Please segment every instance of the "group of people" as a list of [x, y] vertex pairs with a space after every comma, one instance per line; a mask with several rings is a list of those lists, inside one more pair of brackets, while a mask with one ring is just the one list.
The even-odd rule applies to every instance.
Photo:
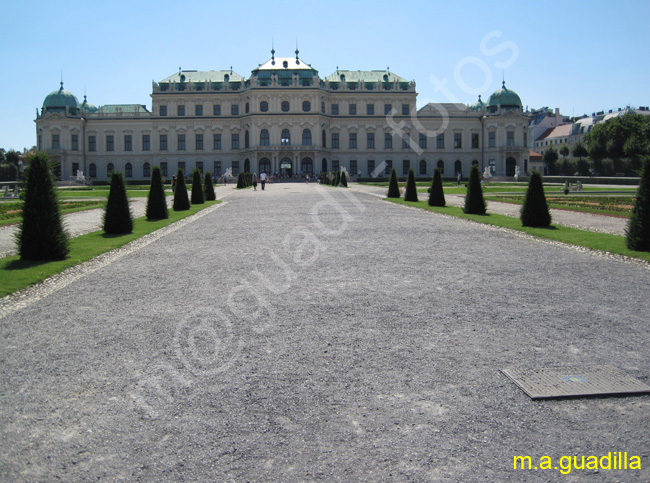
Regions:
[[[260, 182], [261, 186], [261, 190], [265, 190], [265, 187], [267, 178], [267, 174], [264, 172], [262, 172], [259, 177]], [[257, 191], [258, 178], [256, 173], [252, 173], [252, 182], [254, 190], [255, 191]]]

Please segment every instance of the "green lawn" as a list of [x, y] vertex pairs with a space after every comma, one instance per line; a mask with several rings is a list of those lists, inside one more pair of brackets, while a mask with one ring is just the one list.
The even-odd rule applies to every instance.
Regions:
[[539, 228], [523, 227], [519, 219], [496, 214], [480, 215], [466, 215], [460, 207], [429, 207], [426, 201], [412, 202], [406, 202], [402, 199], [389, 199], [385, 200], [395, 203], [420, 208], [426, 210], [471, 220], [477, 222], [511, 229], [526, 233], [533, 236], [611, 253], [644, 260], [650, 262], [650, 252], [639, 252], [627, 249], [625, 237], [607, 234], [585, 231], [553, 224], [550, 228]]
[[148, 221], [143, 217], [134, 220], [134, 229], [132, 234], [115, 236], [104, 234], [103, 230], [98, 231], [71, 239], [71, 247], [70, 254], [67, 259], [60, 261], [41, 262], [37, 261], [21, 261], [17, 255], [0, 259], [0, 296], [4, 296], [37, 283], [68, 268], [91, 259], [104, 253], [118, 248], [132, 241], [184, 218], [212, 205], [220, 203], [219, 199], [215, 201], [209, 201], [202, 205], [191, 205], [190, 210], [177, 212], [170, 210], [168, 219], [164, 220]]
[[[21, 216], [22, 202], [14, 202], [4, 203], [0, 203], [0, 226], [4, 226], [20, 222]], [[86, 201], [80, 200], [76, 201], [59, 203], [61, 214], [66, 214], [98, 208], [101, 208], [105, 206], [105, 201]]]

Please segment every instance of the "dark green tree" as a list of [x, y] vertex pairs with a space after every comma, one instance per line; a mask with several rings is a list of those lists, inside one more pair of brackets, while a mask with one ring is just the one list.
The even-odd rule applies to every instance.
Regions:
[[238, 189], [242, 189], [246, 187], [246, 186], [243, 173], [241, 171], [238, 175], [237, 184], [236, 188]]
[[204, 194], [202, 185], [201, 180], [201, 174], [198, 169], [194, 169], [193, 174], [192, 190], [191, 199], [191, 204], [204, 204], [205, 202]]
[[337, 170], [335, 175], [334, 186], [340, 186], [341, 173], [340, 169], [338, 170]]
[[523, 226], [538, 227], [548, 227], [551, 223], [551, 216], [545, 196], [541, 174], [535, 170], [531, 174], [528, 187], [523, 205], [520, 212], [520, 219]]
[[434, 175], [432, 182], [429, 192], [429, 197], [428, 202], [429, 206], [439, 206], [443, 207], [447, 204], [444, 195], [441, 172], [439, 168], [435, 168]]
[[641, 251], [650, 251], [650, 156], [643, 159], [642, 175], [637, 193], [635, 204], [626, 231], [626, 237], [627, 247], [632, 250]]
[[114, 171], [111, 176], [111, 184], [103, 219], [103, 228], [106, 234], [127, 234], [133, 232], [133, 221], [131, 213], [123, 177], [120, 172]]
[[390, 179], [388, 192], [387, 197], [390, 198], [401, 198], [398, 181], [395, 169], [393, 168], [391, 172], [391, 176]]
[[414, 170], [410, 167], [406, 187], [404, 197], [404, 201], [415, 202], [420, 201], [418, 200], [417, 189], [415, 179]]
[[486, 214], [486, 203], [483, 196], [480, 175], [478, 165], [472, 165], [470, 173], [467, 192], [465, 200], [464, 211], [467, 214]]
[[148, 220], [159, 219], [167, 219], [169, 215], [168, 210], [166, 196], [162, 179], [161, 171], [159, 166], [154, 166], [152, 172], [151, 184], [146, 209], [146, 216]]
[[18, 250], [21, 260], [60, 260], [65, 259], [69, 252], [69, 237], [64, 229], [52, 172], [50, 166], [49, 159], [45, 153], [38, 152], [28, 157], [28, 167], [26, 171], [26, 184], [22, 209], [22, 220], [18, 227], [16, 238]]
[[342, 171], [341, 174], [341, 183], [340, 185], [344, 187], [348, 187], [347, 177], [347, 173], [346, 171]]
[[552, 146], [546, 149], [544, 153], [543, 158], [546, 163], [547, 169], [547, 174], [551, 175], [556, 173], [555, 163], [556, 163], [559, 157], [557, 150]]
[[206, 172], [204, 182], [204, 196], [206, 201], [212, 201], [216, 200], [216, 195], [212, 181], [212, 178], [209, 172]]
[[174, 211], [184, 211], [190, 209], [190, 203], [189, 199], [186, 185], [185, 181], [185, 177], [182, 169], [178, 169], [177, 179], [174, 197], [173, 208]]
[[582, 142], [580, 141], [579, 141], [574, 145], [572, 153], [574, 157], [578, 157], [581, 162], [583, 157], [587, 157], [589, 154], [586, 148]]

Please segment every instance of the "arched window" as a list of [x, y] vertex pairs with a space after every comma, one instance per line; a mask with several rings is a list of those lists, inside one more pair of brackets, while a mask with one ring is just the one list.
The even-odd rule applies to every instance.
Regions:
[[151, 175], [151, 170], [150, 163], [146, 162], [143, 165], [143, 178], [149, 178]]
[[108, 163], [106, 168], [107, 176], [108, 177], [110, 177], [113, 171], [114, 171], [114, 167], [113, 163]]
[[322, 161], [321, 171], [323, 172], [327, 172], [328, 171], [327, 166], [327, 162], [326, 158], [323, 158]]
[[421, 160], [419, 166], [419, 174], [422, 175], [426, 175], [427, 171], [427, 164], [425, 160]]
[[245, 131], [245, 138], [244, 142], [245, 146], [246, 149], [250, 147], [250, 142], [249, 131]]
[[248, 102], [246, 102], [245, 107], [245, 113], [249, 113], [250, 109], [250, 106]]
[[290, 131], [287, 129], [283, 129], [281, 135], [281, 145], [284, 146], [290, 146], [291, 144], [291, 140]]
[[322, 130], [322, 147], [326, 148], [327, 147], [326, 138], [326, 131], [324, 130]]
[[305, 146], [311, 146], [312, 144], [312, 139], [311, 132], [308, 128], [303, 130], [302, 139], [302, 145]]
[[269, 159], [265, 157], [259, 161], [259, 172], [262, 173], [270, 173], [271, 171], [271, 163]]
[[90, 178], [96, 178], [97, 176], [97, 169], [95, 164], [93, 163], [92, 162], [89, 166], [89, 173], [88, 173]]
[[266, 101], [262, 101], [260, 104], [260, 111], [263, 112], [267, 112], [268, 110], [268, 102]]
[[472, 163], [473, 167], [474, 165], [478, 166], [479, 163], [478, 160], [473, 160]]
[[125, 177], [128, 178], [132, 178], [132, 164], [130, 163], [126, 163], [125, 168]]
[[454, 165], [454, 169], [456, 174], [461, 173], [462, 175], [462, 162], [459, 160], [457, 160]]
[[304, 101], [302, 104], [302, 108], [304, 112], [309, 112], [311, 108], [311, 104], [310, 101]]
[[444, 167], [444, 162], [443, 160], [439, 160], [437, 163], [437, 168], [440, 169], [442, 175], [443, 173], [444, 175], [444, 171], [445, 165]]
[[247, 157], [244, 162], [244, 172], [247, 173], [251, 172], [250, 169], [250, 161]]
[[307, 157], [306, 157], [302, 159], [301, 166], [301, 171], [303, 174], [307, 174], [312, 175], [313, 173], [313, 162], [311, 158]]
[[289, 112], [290, 108], [289, 102], [287, 101], [283, 101], [281, 104], [281, 110], [284, 112]]
[[266, 129], [262, 129], [260, 135], [260, 145], [263, 146], [269, 146], [270, 144], [269, 135], [269, 131]]
[[324, 113], [325, 113], [325, 104], [323, 101], [321, 104], [321, 112]]

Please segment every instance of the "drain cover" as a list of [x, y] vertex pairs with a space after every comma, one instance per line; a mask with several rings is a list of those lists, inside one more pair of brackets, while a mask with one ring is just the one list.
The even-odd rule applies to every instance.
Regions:
[[650, 393], [650, 386], [647, 385], [612, 366], [593, 366], [589, 367], [552, 367], [533, 370], [502, 369], [501, 372], [511, 379], [528, 395], [533, 399], [539, 399], [584, 396], [624, 394], [637, 394]]

